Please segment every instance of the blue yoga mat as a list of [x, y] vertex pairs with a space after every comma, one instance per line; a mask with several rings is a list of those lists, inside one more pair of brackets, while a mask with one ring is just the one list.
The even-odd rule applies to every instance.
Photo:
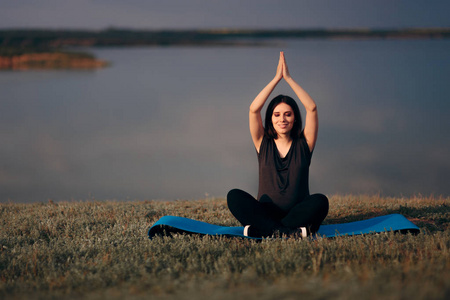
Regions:
[[[418, 233], [420, 229], [402, 215], [398, 214], [391, 214], [365, 220], [347, 223], [327, 225], [322, 225], [318, 232], [318, 236], [326, 237], [349, 236], [393, 231], [398, 232], [405, 232]], [[165, 235], [173, 233], [185, 233], [220, 236], [228, 236], [249, 238], [243, 235], [243, 227], [229, 227], [216, 225], [187, 218], [174, 216], [164, 216], [157, 221], [148, 231], [148, 235], [150, 239], [156, 235]]]

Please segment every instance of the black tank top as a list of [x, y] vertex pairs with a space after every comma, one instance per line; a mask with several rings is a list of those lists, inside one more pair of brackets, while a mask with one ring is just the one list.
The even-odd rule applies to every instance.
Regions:
[[302, 201], [305, 197], [309, 195], [309, 168], [312, 154], [306, 141], [303, 134], [299, 138], [293, 140], [289, 151], [285, 157], [281, 158], [275, 143], [273, 139], [265, 136], [263, 138], [258, 156], [259, 168], [259, 177], [258, 200], [261, 200], [262, 195], [267, 195], [276, 205], [285, 211], [289, 210], [297, 203]]

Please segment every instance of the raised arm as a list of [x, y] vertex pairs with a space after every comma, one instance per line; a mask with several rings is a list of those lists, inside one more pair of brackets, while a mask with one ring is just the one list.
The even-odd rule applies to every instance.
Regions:
[[261, 111], [265, 103], [272, 92], [276, 86], [283, 77], [283, 64], [282, 53], [280, 53], [280, 57], [275, 77], [269, 82], [266, 86], [256, 97], [253, 101], [250, 106], [249, 113], [249, 124], [251, 136], [256, 149], [259, 154], [260, 147], [264, 134], [264, 129], [261, 116]]
[[304, 132], [304, 135], [309, 147], [310, 151], [313, 151], [317, 140], [318, 130], [318, 115], [317, 108], [316, 104], [309, 94], [296, 82], [292, 78], [289, 73], [285, 58], [282, 52], [281, 57], [283, 65], [283, 77], [295, 93], [305, 108], [306, 112]]

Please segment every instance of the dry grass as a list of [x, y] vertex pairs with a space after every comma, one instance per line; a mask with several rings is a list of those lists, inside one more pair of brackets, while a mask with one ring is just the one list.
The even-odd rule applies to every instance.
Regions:
[[445, 299], [450, 297], [450, 199], [439, 197], [385, 198], [375, 196], [330, 196], [330, 213], [325, 223], [347, 222], [392, 213], [401, 213], [422, 228], [421, 233], [415, 236], [390, 233], [355, 237], [310, 240], [270, 240], [259, 242], [241, 239], [192, 236], [160, 237], [150, 240], [146, 236], [148, 227], [164, 215], [176, 215], [227, 226], [239, 225], [227, 210], [225, 199], [208, 199], [193, 201], [140, 201], [130, 202], [100, 201], [23, 204], [0, 204], [0, 298], [5, 299], [61, 298], [110, 299], [176, 299], [204, 298], [229, 299], [298, 299], [302, 297], [313, 299], [331, 298], [336, 299], [360, 298], [369, 299]]

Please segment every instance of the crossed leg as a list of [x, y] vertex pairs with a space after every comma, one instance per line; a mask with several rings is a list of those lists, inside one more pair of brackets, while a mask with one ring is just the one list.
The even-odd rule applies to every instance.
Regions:
[[319, 229], [320, 225], [327, 215], [329, 206], [327, 197], [321, 194], [310, 195], [287, 212], [284, 211], [274, 204], [267, 195], [263, 195], [259, 201], [246, 192], [238, 189], [232, 189], [227, 196], [227, 201], [230, 211], [243, 226], [250, 225], [257, 230], [259, 235], [264, 236], [270, 236], [276, 231], [283, 233], [289, 233], [300, 227], [308, 227], [311, 233], [315, 233]]

